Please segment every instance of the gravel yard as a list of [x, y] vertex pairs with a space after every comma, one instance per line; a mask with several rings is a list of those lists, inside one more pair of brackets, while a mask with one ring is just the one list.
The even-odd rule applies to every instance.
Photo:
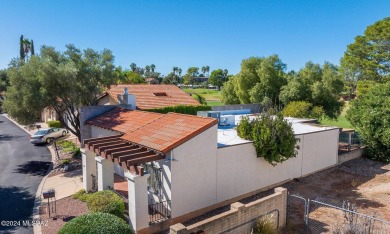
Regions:
[[49, 218], [46, 205], [40, 206], [40, 220], [44, 221], [48, 221], [47, 225], [42, 226], [42, 234], [56, 234], [63, 225], [70, 220], [75, 217], [88, 213], [87, 204], [77, 199], [73, 199], [72, 196], [57, 200], [56, 207], [57, 214], [51, 214], [51, 218]]
[[[298, 194], [305, 198], [321, 200], [326, 203], [330, 203], [337, 206], [342, 206], [343, 201], [347, 201], [355, 205], [358, 212], [377, 217], [386, 221], [390, 221], [390, 164], [372, 161], [364, 158], [359, 158], [301, 179], [297, 179], [281, 186], [287, 188], [291, 194]], [[312, 225], [317, 225], [321, 227], [321, 233], [325, 233], [330, 232], [332, 225], [337, 227], [337, 223], [343, 219], [343, 212], [333, 209], [322, 207], [313, 209], [309, 216], [312, 221]], [[291, 233], [291, 230], [302, 230], [303, 222], [303, 203], [297, 199], [291, 199], [291, 203], [289, 225], [291, 229], [284, 233]], [[382, 233], [390, 233], [389, 229]], [[390, 226], [385, 227], [390, 229]]]

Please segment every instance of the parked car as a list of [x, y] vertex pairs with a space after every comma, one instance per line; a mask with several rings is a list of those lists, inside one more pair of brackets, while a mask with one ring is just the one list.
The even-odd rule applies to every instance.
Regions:
[[33, 144], [37, 144], [46, 143], [50, 144], [54, 139], [61, 137], [66, 136], [67, 132], [67, 130], [63, 128], [48, 128], [44, 129], [41, 129], [36, 132], [32, 137], [31, 135], [30, 142]]

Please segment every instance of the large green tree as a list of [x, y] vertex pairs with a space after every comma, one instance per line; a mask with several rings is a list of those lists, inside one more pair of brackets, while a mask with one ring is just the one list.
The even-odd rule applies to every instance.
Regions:
[[253, 57], [243, 60], [241, 64], [241, 71], [236, 76], [236, 82], [232, 82], [235, 87], [236, 94], [242, 104], [251, 103], [261, 103], [265, 101], [270, 101], [275, 104], [278, 103], [279, 97], [280, 89], [286, 82], [286, 76], [285, 72], [286, 66], [276, 54], [265, 58], [259, 57]]
[[103, 88], [115, 83], [115, 74], [114, 57], [110, 51], [106, 49], [101, 52], [98, 52], [92, 49], [81, 50], [72, 45], [67, 45], [64, 52], [57, 51], [52, 47], [42, 46], [39, 56], [34, 56], [27, 62], [23, 65], [9, 68], [9, 77], [11, 86], [7, 90], [7, 98], [4, 103], [4, 107], [10, 115], [19, 121], [24, 124], [31, 124], [40, 114], [45, 107], [51, 107], [60, 115], [60, 120], [65, 127], [80, 139], [80, 106], [87, 106], [96, 105], [98, 96], [102, 92]]
[[368, 156], [373, 159], [390, 162], [390, 82], [383, 84], [378, 84], [373, 87], [353, 101], [350, 108], [347, 113], [347, 118], [355, 129], [359, 134], [360, 138], [367, 147]]
[[356, 81], [361, 79], [368, 80], [372, 80], [381, 82], [390, 80], [390, 27], [390, 17], [387, 17], [367, 27], [363, 36], [357, 36], [354, 42], [348, 46], [341, 63], [346, 79], [351, 79]]
[[326, 62], [322, 66], [309, 62], [303, 68], [296, 73], [289, 74], [288, 83], [282, 87], [279, 97], [281, 102], [286, 105], [293, 101], [305, 101], [310, 103], [314, 106], [322, 107], [326, 115], [330, 118], [337, 118], [341, 111], [342, 103], [339, 101], [341, 92], [343, 91], [344, 84], [336, 66]]
[[240, 102], [240, 101], [237, 95], [235, 88], [237, 86], [236, 83], [236, 77], [234, 76], [231, 78], [226, 82], [222, 88], [221, 92], [223, 104], [224, 103], [228, 105], [231, 104], [239, 104]]
[[208, 80], [208, 84], [209, 83], [219, 88], [220, 87], [221, 87], [223, 83], [227, 81], [228, 73], [228, 71], [227, 70], [217, 69], [212, 71], [210, 76]]

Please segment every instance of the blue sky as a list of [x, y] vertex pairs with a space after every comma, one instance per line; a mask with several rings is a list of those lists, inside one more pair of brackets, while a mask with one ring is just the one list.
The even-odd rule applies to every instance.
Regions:
[[289, 70], [297, 70], [310, 60], [317, 63], [327, 61], [338, 64], [348, 45], [353, 42], [355, 36], [363, 34], [367, 26], [390, 15], [390, 1], [329, 0], [251, 1], [216, 0], [212, 1], [199, 0], [163, 1], [76, 1], [68, 0], [44, 1], [38, 0], [32, 1], [0, 0], [0, 68], [5, 68], [11, 59], [19, 55], [19, 38], [21, 34], [34, 41], [36, 52], [43, 45], [51, 45], [62, 51], [67, 43], [71, 43], [82, 49], [91, 48], [96, 50], [109, 49], [113, 52], [116, 64], [126, 68], [133, 62], [142, 67], [148, 64], [155, 64], [157, 71], [165, 74], [171, 71], [173, 66], [178, 66], [185, 71], [188, 67], [209, 65], [212, 70], [219, 68], [228, 69], [231, 74], [239, 73], [241, 60], [252, 56], [264, 57], [273, 54], [278, 54]]

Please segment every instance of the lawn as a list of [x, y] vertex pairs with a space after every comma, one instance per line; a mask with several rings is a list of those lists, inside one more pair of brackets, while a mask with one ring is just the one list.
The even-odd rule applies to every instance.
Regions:
[[215, 106], [224, 105], [221, 101], [222, 97], [221, 96], [221, 91], [208, 89], [182, 89], [187, 93], [194, 93], [198, 94], [202, 96], [206, 99], [206, 101], [209, 106]]
[[333, 120], [325, 119], [321, 120], [320, 123], [326, 125], [335, 126], [344, 128], [348, 128], [353, 129], [353, 127], [346, 118], [345, 116], [347, 111], [349, 108], [350, 107], [349, 102], [346, 102], [342, 112], [340, 116], [339, 116], [337, 120]]

